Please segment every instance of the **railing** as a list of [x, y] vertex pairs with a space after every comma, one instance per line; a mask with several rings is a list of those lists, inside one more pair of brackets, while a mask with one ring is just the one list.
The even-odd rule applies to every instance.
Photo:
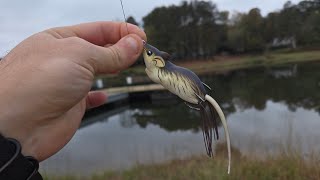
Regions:
[[99, 90], [105, 92], [109, 95], [119, 94], [124, 93], [130, 93], [141, 92], [154, 91], [165, 90], [163, 86], [158, 84], [152, 84], [148, 85], [144, 85], [128, 86], [120, 87], [110, 88]]

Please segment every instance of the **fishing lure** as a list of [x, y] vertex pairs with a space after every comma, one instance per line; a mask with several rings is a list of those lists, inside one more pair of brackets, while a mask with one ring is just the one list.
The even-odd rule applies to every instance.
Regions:
[[215, 111], [218, 114], [223, 126], [227, 143], [228, 153], [228, 174], [230, 173], [231, 159], [231, 151], [230, 138], [227, 123], [223, 112], [217, 102], [207, 93], [206, 88], [210, 90], [212, 89], [209, 86], [202, 82], [196, 74], [190, 70], [176, 65], [170, 62], [173, 58], [168, 53], [161, 51], [149, 44], [143, 41], [144, 45], [143, 57], [146, 67], [145, 71], [149, 78], [156, 83], [160, 84], [167, 89], [172, 93], [178, 96], [183, 100], [184, 100], [186, 105], [191, 108], [200, 111], [201, 118], [202, 122], [202, 128], [205, 145], [208, 156], [212, 157], [213, 154], [212, 149], [212, 137], [214, 136], [215, 139], [219, 139], [217, 118], [215, 115]]
[[[168, 53], [161, 51], [144, 41], [144, 48], [143, 55], [146, 68], [145, 70], [149, 78], [156, 83], [161, 84], [165, 88], [182, 99], [189, 108], [200, 111], [202, 122], [202, 129], [206, 150], [209, 157], [213, 157], [212, 144], [212, 137], [219, 139], [217, 119], [215, 112], [218, 114], [223, 126], [227, 143], [228, 155], [228, 174], [230, 174], [231, 162], [231, 149], [229, 132], [226, 120], [223, 112], [217, 102], [207, 93], [205, 88], [212, 90], [209, 86], [202, 82], [196, 74], [190, 70], [182, 67], [177, 66], [170, 62], [173, 58]], [[120, 0], [124, 19], [126, 22], [126, 18], [122, 0]], [[127, 22], [126, 27], [129, 34]]]

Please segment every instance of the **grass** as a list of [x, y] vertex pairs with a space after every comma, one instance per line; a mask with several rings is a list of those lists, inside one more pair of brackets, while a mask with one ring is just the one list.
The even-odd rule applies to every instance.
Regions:
[[270, 156], [263, 159], [245, 157], [241, 155], [239, 151], [233, 150], [233, 154], [232, 166], [230, 175], [227, 174], [227, 158], [226, 151], [223, 144], [216, 149], [216, 156], [212, 159], [204, 156], [194, 157], [184, 160], [174, 160], [168, 163], [152, 165], [139, 165], [131, 169], [119, 172], [115, 171], [107, 171], [103, 173], [93, 175], [89, 177], [78, 177], [74, 176], [54, 177], [50, 176], [50, 178], [46, 177], [45, 179], [73, 180], [80, 179], [103, 180], [109, 179], [112, 180], [146, 180], [153, 179], [158, 180], [162, 179], [175, 180], [200, 180], [204, 179], [227, 180], [236, 180], [240, 179], [249, 180], [255, 180], [259, 179], [266, 180], [314, 180], [320, 179], [320, 170], [319, 166], [320, 156], [314, 155], [308, 158], [300, 156], [300, 153], [289, 152], [284, 152], [276, 156]]
[[270, 53], [263, 55], [249, 56], [227, 57], [217, 57], [215, 61], [206, 61], [191, 63], [187, 63], [179, 64], [190, 69], [199, 74], [203, 73], [216, 72], [227, 71], [239, 69], [250, 68], [261, 66], [271, 66], [287, 64], [303, 62], [314, 61], [320, 60], [320, 51], [303, 51], [299, 52], [292, 52]]

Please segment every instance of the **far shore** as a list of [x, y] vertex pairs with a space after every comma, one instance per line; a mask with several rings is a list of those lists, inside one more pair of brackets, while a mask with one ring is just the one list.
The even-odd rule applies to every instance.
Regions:
[[262, 55], [254, 55], [232, 56], [218, 56], [211, 60], [205, 60], [193, 61], [178, 63], [179, 65], [190, 69], [199, 74], [203, 73], [218, 72], [234, 70], [240, 69], [251, 68], [262, 66], [270, 66], [290, 64], [295, 63], [315, 61], [320, 61], [320, 49], [315, 51], [307, 51], [291, 52], [269, 53]]
[[[211, 59], [202, 59], [181, 61], [173, 62], [178, 65], [192, 70], [198, 75], [210, 73], [221, 73], [241, 69], [260, 67], [266, 67], [286, 65], [290, 64], [308, 62], [316, 61], [320, 61], [320, 50], [312, 50], [307, 51], [284, 51], [272, 52], [266, 53], [262, 55], [249, 55], [227, 56], [217, 56]], [[145, 77], [147, 80], [147, 76], [145, 72], [145, 65], [140, 65], [131, 67], [124, 71], [117, 74], [102, 75], [97, 77], [106, 80], [108, 85], [114, 87], [119, 86], [124, 82], [127, 76], [136, 77]]]

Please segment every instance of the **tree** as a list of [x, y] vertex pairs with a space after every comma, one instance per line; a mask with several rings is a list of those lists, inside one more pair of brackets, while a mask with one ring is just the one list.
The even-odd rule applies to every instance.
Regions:
[[[175, 52], [177, 56], [183, 58], [188, 57], [190, 58], [211, 56], [216, 52], [217, 48], [221, 42], [221, 37], [227, 37], [222, 33], [226, 34], [225, 25], [224, 23], [227, 17], [227, 13], [220, 14], [214, 3], [205, 1], [184, 1], [178, 6], [160, 7], [155, 9], [149, 14], [143, 18], [145, 30], [150, 40], [149, 42], [153, 43], [161, 49], [171, 52]], [[219, 22], [224, 22], [221, 24], [217, 24], [218, 18], [220, 18]]]
[[249, 11], [248, 15], [244, 17], [242, 24], [244, 26], [245, 30], [245, 43], [246, 51], [261, 51], [264, 49], [265, 43], [263, 39], [263, 30], [264, 32], [263, 23], [264, 21], [259, 8], [254, 8]]
[[137, 26], [139, 26], [139, 22], [138, 24], [135, 19], [133, 19], [135, 18], [131, 16], [129, 17], [128, 17], [126, 21], [129, 23], [133, 24]]
[[304, 26], [301, 27], [302, 34], [304, 34], [304, 37], [300, 39], [301, 43], [308, 45], [316, 44], [320, 44], [320, 12], [315, 11], [311, 13], [310, 14], [306, 19], [304, 23]]
[[231, 50], [233, 52], [244, 52], [245, 50], [245, 35], [244, 37], [245, 30], [243, 26], [241, 24], [242, 19], [244, 18], [245, 14], [241, 13], [237, 13], [233, 15], [233, 16], [230, 20], [231, 24], [228, 28], [227, 37], [227, 45]]
[[229, 27], [228, 36], [228, 43], [232, 49], [233, 49], [237, 52], [249, 52], [249, 51], [253, 52], [262, 51], [264, 48], [266, 43], [265, 42], [263, 38], [264, 20], [258, 8], [255, 8], [250, 10], [248, 14], [240, 14], [242, 13], [237, 14], [235, 19], [233, 21], [232, 19], [233, 25]]
[[264, 27], [264, 33], [263, 37], [265, 42], [268, 44], [272, 42], [278, 35], [279, 29], [278, 30], [278, 25], [279, 13], [277, 12], [272, 12], [268, 14], [265, 20]]

